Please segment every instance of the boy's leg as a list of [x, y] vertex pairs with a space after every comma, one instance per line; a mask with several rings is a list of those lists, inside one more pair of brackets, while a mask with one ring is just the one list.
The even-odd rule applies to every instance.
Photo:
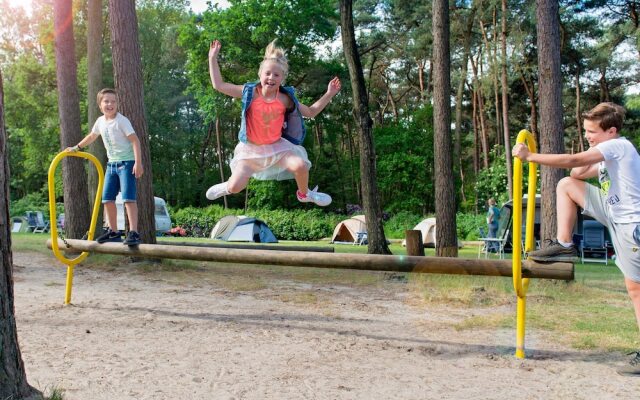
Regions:
[[107, 221], [109, 228], [113, 231], [117, 231], [117, 209], [116, 205], [114, 201], [104, 203], [104, 211]]
[[576, 249], [572, 242], [573, 229], [577, 218], [578, 207], [584, 208], [586, 200], [586, 191], [587, 185], [584, 181], [569, 177], [566, 177], [560, 180], [556, 189], [557, 201], [556, 207], [557, 219], [557, 239], [552, 241], [549, 245], [542, 249], [533, 251], [529, 253], [529, 257], [533, 260], [538, 261], [573, 261], [578, 254]]
[[117, 168], [112, 163], [108, 163], [105, 173], [105, 179], [102, 196], [102, 202], [104, 206], [104, 212], [109, 228], [97, 236], [95, 239], [98, 243], [103, 243], [109, 241], [120, 241], [121, 237], [117, 230], [117, 211], [115, 203], [116, 194], [120, 191], [120, 183], [117, 172]]
[[625, 278], [625, 283], [629, 296], [631, 299], [634, 307], [635, 313], [636, 318], [639, 330], [640, 330], [640, 283], [627, 278]]
[[[637, 322], [640, 330], [640, 283], [634, 281], [625, 277], [625, 284], [629, 295], [632, 301], [634, 308]], [[620, 375], [629, 376], [640, 377], [640, 351], [629, 354], [634, 355], [629, 364], [617, 370]]]
[[577, 219], [578, 207], [585, 209], [585, 203], [586, 183], [581, 180], [569, 177], [566, 177], [560, 180], [556, 189], [557, 199], [557, 240], [567, 243], [572, 242], [573, 230]]
[[129, 222], [129, 230], [132, 231], [138, 232], [138, 211], [137, 202], [133, 201], [134, 202], [128, 201], [124, 203], [128, 218]]

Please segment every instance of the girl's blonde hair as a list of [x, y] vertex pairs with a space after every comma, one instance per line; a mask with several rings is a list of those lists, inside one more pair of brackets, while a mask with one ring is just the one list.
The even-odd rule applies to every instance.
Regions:
[[283, 80], [287, 77], [289, 68], [288, 61], [284, 50], [276, 45], [276, 40], [273, 40], [266, 48], [264, 57], [262, 62], [260, 63], [259, 74], [261, 74], [264, 65], [267, 61], [276, 62], [283, 72]]

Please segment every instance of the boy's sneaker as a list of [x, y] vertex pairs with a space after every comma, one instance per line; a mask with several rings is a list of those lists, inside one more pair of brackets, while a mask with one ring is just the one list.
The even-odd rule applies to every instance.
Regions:
[[628, 365], [617, 370], [617, 373], [624, 376], [633, 376], [640, 377], [640, 351], [632, 352], [627, 355], [634, 355], [634, 356]]
[[230, 193], [227, 189], [227, 182], [222, 182], [224, 183], [217, 184], [209, 188], [206, 193], [206, 198], [210, 200], [214, 200], [218, 198], [223, 196], [230, 195]]
[[117, 232], [112, 230], [108, 228], [106, 228], [102, 234], [98, 236], [95, 240], [99, 243], [112, 242], [120, 242], [122, 241], [121, 236], [122, 236], [120, 232], [118, 230]]
[[309, 190], [305, 195], [298, 191], [297, 192], [297, 197], [299, 201], [304, 203], [308, 202], [312, 202], [318, 205], [323, 207], [328, 205], [332, 203], [332, 198], [328, 194], [322, 193], [317, 191], [318, 187], [317, 185], [313, 190]]
[[539, 250], [529, 252], [528, 254], [529, 258], [535, 261], [547, 262], [552, 261], [556, 261], [575, 262], [578, 255], [575, 246], [565, 247], [556, 240], [551, 240], [547, 239], [545, 247]]
[[140, 244], [141, 242], [140, 236], [138, 232], [134, 231], [129, 231], [126, 238], [123, 243], [125, 245], [132, 246]]

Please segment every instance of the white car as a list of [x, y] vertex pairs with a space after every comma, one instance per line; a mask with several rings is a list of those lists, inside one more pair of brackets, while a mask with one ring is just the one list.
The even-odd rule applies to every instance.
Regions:
[[[171, 228], [171, 220], [167, 209], [165, 200], [158, 197], [154, 197], [155, 203], [155, 209], [154, 213], [155, 215], [156, 231], [159, 233], [167, 233]], [[116, 199], [117, 217], [117, 230], [124, 230], [125, 228], [124, 210], [125, 208], [120, 194], [119, 193]]]

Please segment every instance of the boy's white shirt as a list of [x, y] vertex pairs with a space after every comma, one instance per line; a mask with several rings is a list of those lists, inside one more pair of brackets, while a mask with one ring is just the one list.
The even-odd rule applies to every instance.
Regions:
[[595, 146], [604, 157], [604, 161], [599, 163], [598, 178], [610, 209], [612, 220], [616, 223], [640, 223], [640, 155], [633, 144], [623, 137], [619, 137], [599, 143]]
[[92, 129], [92, 133], [96, 134], [101, 136], [106, 150], [109, 162], [126, 161], [130, 161], [135, 160], [133, 145], [126, 136], [136, 134], [129, 120], [121, 114], [117, 113], [114, 119], [107, 120], [104, 115], [99, 117], [96, 121]]

